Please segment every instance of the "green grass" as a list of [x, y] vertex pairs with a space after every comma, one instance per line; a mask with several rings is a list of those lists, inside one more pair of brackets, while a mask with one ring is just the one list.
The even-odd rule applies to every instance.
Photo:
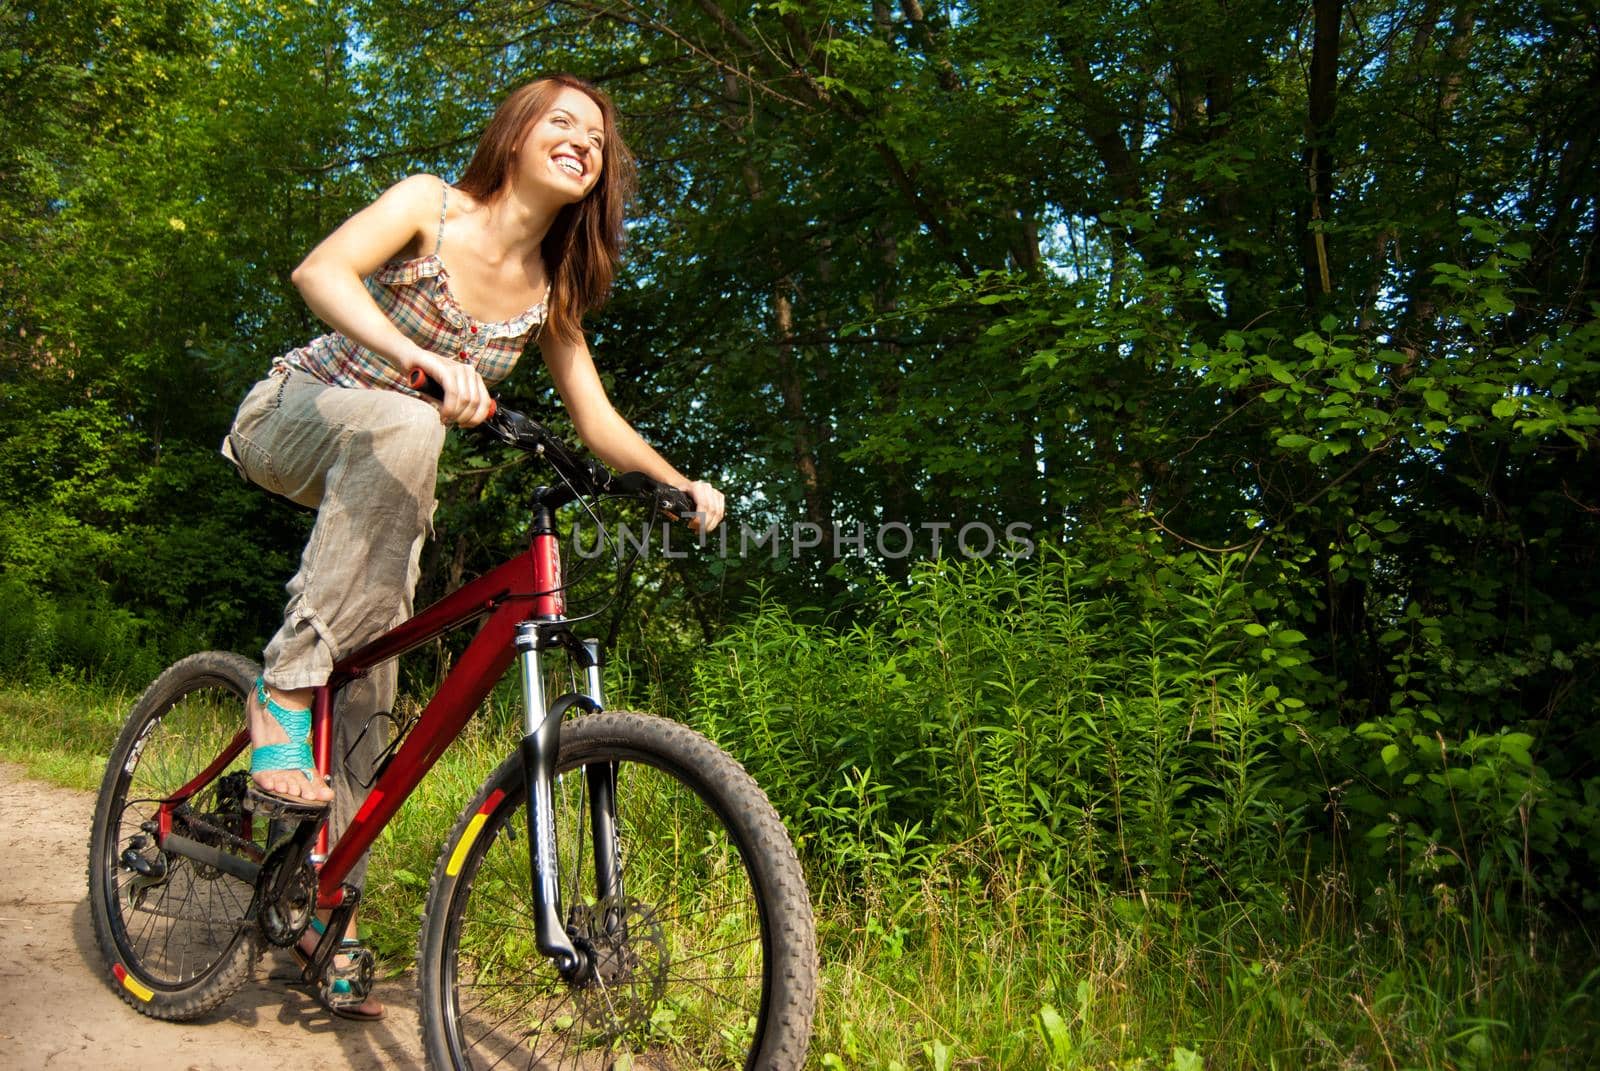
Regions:
[[1600, 1056], [1592, 991], [1596, 982], [1567, 965], [1588, 955], [1586, 941], [1540, 935], [1537, 958], [1519, 956], [1506, 940], [1489, 963], [1443, 941], [1408, 950], [1383, 931], [1345, 924], [1331, 901], [1298, 905], [1271, 934], [1239, 906], [1161, 908], [1084, 889], [1065, 895], [1001, 881], [981, 888], [934, 868], [897, 903], [881, 900], [865, 908], [824, 907], [825, 996], [817, 1046], [825, 1065], [852, 1068], [941, 1067], [1148, 1069], [1303, 1068], [1565, 1069], [1591, 1067]]
[[[1514, 1068], [1554, 1071], [1600, 1066], [1594, 947], [1579, 928], [1558, 928], [1542, 915], [1514, 930], [1472, 903], [1435, 903], [1433, 925], [1402, 924], [1370, 908], [1399, 889], [1353, 889], [1336, 873], [1284, 876], [1272, 896], [1204, 903], [1181, 882], [1161, 898], [1119, 894], [1097, 883], [998, 867], [982, 832], [969, 843], [929, 845], [857, 868], [811, 863], [823, 972], [812, 1067], [836, 1069], [1094, 1069], [1142, 1071], [1296, 1068], [1468, 1071]], [[493, 706], [456, 744], [402, 809], [375, 848], [364, 913], [366, 933], [391, 971], [410, 966], [427, 878], [452, 821], [516, 736], [509, 711]], [[0, 687], [0, 756], [56, 784], [93, 790], [132, 691], [53, 681]]]
[[114, 744], [124, 718], [138, 693], [69, 681], [54, 680], [40, 685], [0, 684], [0, 757], [22, 766], [34, 777], [72, 788], [97, 791], [104, 769], [105, 757]]

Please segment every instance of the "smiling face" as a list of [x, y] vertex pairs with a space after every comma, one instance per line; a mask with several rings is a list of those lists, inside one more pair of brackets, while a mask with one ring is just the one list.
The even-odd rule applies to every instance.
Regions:
[[552, 192], [564, 203], [577, 203], [593, 189], [602, 171], [607, 133], [604, 115], [599, 105], [585, 93], [575, 88], [563, 87], [550, 106], [528, 129], [517, 152], [517, 170], [520, 178], [534, 188]]
[[499, 104], [455, 188], [489, 206], [511, 196], [535, 213], [555, 208], [540, 246], [551, 281], [548, 327], [555, 337], [569, 341], [582, 340], [582, 315], [605, 302], [625, 243], [624, 211], [635, 186], [636, 164], [618, 127], [618, 112], [605, 92], [570, 74], [554, 74], [516, 88]]

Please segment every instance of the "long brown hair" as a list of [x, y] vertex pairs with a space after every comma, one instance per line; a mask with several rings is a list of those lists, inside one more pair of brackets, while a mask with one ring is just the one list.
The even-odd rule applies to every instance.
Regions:
[[541, 254], [550, 285], [547, 324], [560, 340], [580, 340], [583, 314], [602, 305], [609, 293], [624, 243], [623, 211], [634, 190], [636, 171], [634, 160], [618, 129], [616, 108], [608, 95], [586, 81], [568, 74], [552, 74], [516, 89], [500, 104], [456, 186], [481, 202], [490, 203], [504, 195], [517, 151], [530, 129], [550, 108], [563, 88], [580, 90], [593, 100], [602, 112], [604, 127], [601, 175], [593, 188], [580, 202], [562, 208], [541, 243]]

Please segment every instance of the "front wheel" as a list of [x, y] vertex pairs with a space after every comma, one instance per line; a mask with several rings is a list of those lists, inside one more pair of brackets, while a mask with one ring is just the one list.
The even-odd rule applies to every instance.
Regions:
[[[752, 1068], [799, 1071], [808, 1046], [816, 981], [814, 925], [803, 876], [785, 829], [761, 790], [741, 767], [704, 737], [677, 723], [639, 714], [609, 713], [580, 717], [563, 726], [554, 795], [559, 882], [568, 933], [594, 964], [582, 981], [567, 982], [535, 947], [524, 777], [520, 756], [509, 759], [496, 770], [452, 830], [433, 874], [419, 950], [423, 1037], [430, 1065], [437, 1068], [644, 1069]], [[621, 888], [596, 894], [588, 767], [613, 768]]]

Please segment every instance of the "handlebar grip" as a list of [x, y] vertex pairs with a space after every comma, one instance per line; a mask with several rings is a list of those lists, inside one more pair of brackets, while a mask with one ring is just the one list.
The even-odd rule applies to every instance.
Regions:
[[[408, 385], [419, 393], [441, 403], [444, 399], [444, 392], [441, 385], [421, 368], [413, 368], [410, 372], [408, 378]], [[489, 412], [488, 416], [492, 418], [496, 413], [498, 406], [495, 400], [491, 399]]]

